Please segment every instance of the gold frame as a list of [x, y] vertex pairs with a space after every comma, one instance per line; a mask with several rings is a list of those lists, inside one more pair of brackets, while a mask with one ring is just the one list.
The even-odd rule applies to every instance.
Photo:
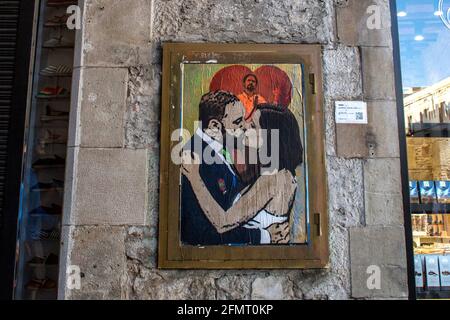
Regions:
[[[327, 188], [325, 165], [325, 130], [323, 109], [322, 80], [322, 50], [320, 45], [273, 44], [206, 44], [164, 43], [163, 48], [163, 78], [161, 124], [160, 185], [160, 210], [158, 267], [164, 269], [288, 269], [327, 268], [329, 255], [328, 238]], [[170, 138], [171, 132], [179, 127], [180, 99], [179, 90], [170, 90], [180, 85], [181, 77], [180, 64], [186, 61], [200, 63], [216, 59], [220, 63], [264, 63], [268, 64], [283, 63], [301, 63], [304, 67], [307, 102], [305, 111], [307, 131], [307, 150], [308, 176], [315, 178], [308, 180], [310, 235], [308, 244], [277, 246], [212, 246], [202, 247], [181, 245], [179, 230], [179, 210], [180, 194], [172, 191], [179, 188], [180, 167], [174, 164], [170, 158], [171, 150], [177, 142], [172, 142]]]

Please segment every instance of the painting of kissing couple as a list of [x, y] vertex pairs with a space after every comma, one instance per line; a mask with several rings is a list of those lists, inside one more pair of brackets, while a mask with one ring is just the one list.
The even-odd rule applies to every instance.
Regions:
[[181, 244], [185, 246], [278, 246], [308, 243], [309, 228], [307, 186], [307, 163], [305, 139], [305, 111], [303, 69], [302, 64], [212, 64], [192, 63], [183, 65], [182, 72], [181, 110], [182, 140], [173, 154], [179, 155], [179, 162], [181, 166], [179, 230]]
[[328, 227], [328, 210], [325, 147], [325, 125], [323, 91], [322, 47], [318, 45], [286, 44], [163, 43], [163, 50], [160, 162], [151, 161], [149, 168], [153, 170], [159, 166], [160, 179], [159, 190], [155, 189], [149, 196], [159, 195], [159, 210], [158, 267], [165, 269], [270, 269], [324, 268], [329, 264]]

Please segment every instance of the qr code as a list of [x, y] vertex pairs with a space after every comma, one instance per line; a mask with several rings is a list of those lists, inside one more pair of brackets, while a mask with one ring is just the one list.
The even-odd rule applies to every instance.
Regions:
[[356, 120], [363, 120], [363, 113], [361, 112], [356, 112]]

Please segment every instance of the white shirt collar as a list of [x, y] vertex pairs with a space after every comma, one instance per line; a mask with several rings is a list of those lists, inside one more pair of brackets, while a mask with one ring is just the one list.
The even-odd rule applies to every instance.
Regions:
[[212, 138], [207, 134], [199, 128], [197, 128], [196, 133], [200, 138], [204, 141], [215, 151], [218, 156], [227, 166], [233, 174], [234, 175], [236, 174], [235, 173], [231, 166], [225, 158], [222, 153], [223, 148], [224, 149], [222, 144], [216, 140]]

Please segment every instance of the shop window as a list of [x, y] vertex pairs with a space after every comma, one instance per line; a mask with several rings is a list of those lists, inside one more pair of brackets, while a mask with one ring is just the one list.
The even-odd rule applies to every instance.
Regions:
[[[418, 298], [450, 298], [450, 149], [448, 99], [450, 92], [450, 65], [446, 53], [450, 37], [448, 14], [450, 12], [449, 1], [410, 0], [398, 0], [397, 5], [402, 8], [402, 14], [398, 16], [402, 66], [414, 66], [410, 68], [403, 68], [402, 73], [404, 92], [414, 92], [404, 96], [405, 116], [410, 124], [407, 134], [407, 148], [411, 214], [416, 293]], [[419, 114], [421, 118], [415, 119], [414, 114]], [[412, 90], [407, 88], [417, 88]]]
[[67, 147], [67, 135], [69, 119], [70, 97], [74, 51], [75, 32], [66, 27], [66, 10], [69, 5], [78, 3], [75, 1], [45, 0], [47, 1], [36, 1], [35, 24], [35, 32], [31, 56], [33, 71], [30, 80], [32, 87], [28, 98], [23, 161], [17, 241], [17, 250], [14, 287], [14, 298], [22, 300], [43, 300], [56, 299], [59, 270], [59, 261], [63, 198], [65, 174], [65, 162]]

